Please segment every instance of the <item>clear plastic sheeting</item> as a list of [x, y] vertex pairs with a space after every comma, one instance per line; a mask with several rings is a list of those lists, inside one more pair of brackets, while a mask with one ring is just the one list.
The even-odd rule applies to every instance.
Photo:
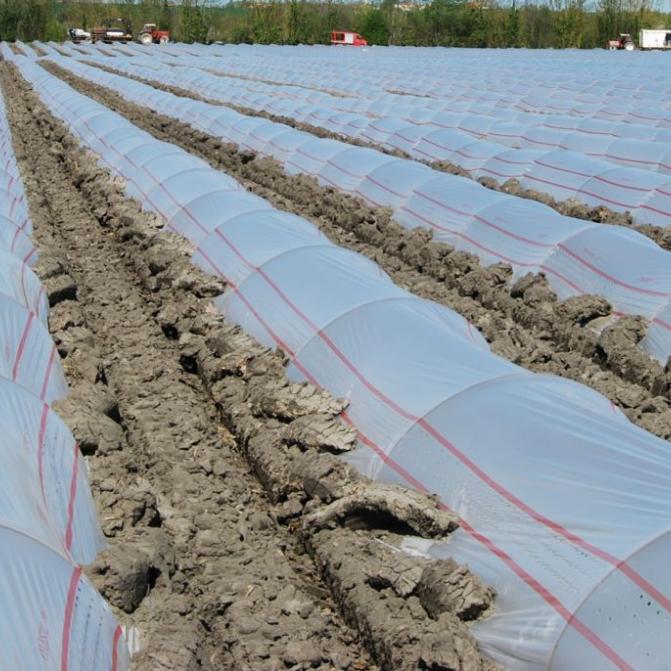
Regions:
[[[495, 612], [473, 628], [484, 650], [508, 669], [636, 668], [663, 669], [669, 665], [666, 641], [671, 634], [671, 580], [664, 560], [671, 523], [671, 454], [666, 443], [635, 426], [603, 396], [568, 380], [533, 374], [492, 354], [481, 335], [454, 312], [401, 290], [371, 261], [331, 244], [307, 220], [266, 207], [239, 212], [240, 192], [228, 186], [216, 192], [218, 209], [202, 210], [197, 224], [184, 233], [197, 248], [193, 260], [209, 272], [228, 279], [229, 290], [217, 300], [220, 308], [260, 341], [286, 351], [291, 378], [315, 383], [350, 402], [342, 418], [358, 430], [360, 444], [349, 459], [378, 480], [404, 483], [439, 496], [443, 506], [458, 513], [462, 525], [441, 550], [470, 565], [497, 588]], [[99, 141], [83, 129], [96, 107], [59, 80], [21, 58], [18, 65], [52, 111], [73, 127], [87, 148]], [[189, 155], [150, 138], [120, 117], [106, 116], [115, 133], [146, 137], [156, 161], [161, 151], [184, 170], [189, 170]], [[588, 244], [591, 235], [607, 235], [609, 229], [571, 220], [561, 244], [574, 254]], [[121, 157], [108, 161], [107, 152], [100, 160], [132, 186], [138, 175], [135, 166]], [[542, 227], [542, 242], [555, 251], [546, 262], [559, 264], [558, 229]], [[514, 215], [519, 218], [518, 201], [483, 190]], [[638, 638], [622, 634], [629, 618], [636, 619]], [[638, 244], [634, 235], [621, 231], [629, 248]], [[431, 177], [427, 195], [439, 191], [434, 172]], [[330, 156], [331, 142], [313, 156]], [[449, 185], [458, 196], [457, 185], [473, 183], [455, 179]], [[179, 194], [184, 208], [189, 209], [190, 194]], [[175, 175], [156, 175], [158, 186]], [[529, 228], [541, 207], [527, 215]], [[142, 199], [142, 205], [152, 211], [155, 204]], [[644, 253], [652, 243], [640, 242]]]
[[6, 379], [0, 377], [0, 422], [2, 438], [0, 442], [0, 462], [2, 466], [2, 485], [0, 489], [0, 524], [23, 530], [58, 551], [78, 564], [90, 564], [105, 543], [97, 524], [95, 509], [87, 481], [85, 464], [73, 436], [59, 417], [48, 405], [26, 390]]
[[11, 253], [28, 265], [32, 265], [37, 259], [36, 250], [29, 237], [32, 232], [32, 226], [19, 170], [13, 153], [11, 135], [7, 120], [4, 114], [4, 100], [0, 91], [0, 149], [0, 250]]
[[[540, 203], [489, 190], [471, 180], [441, 172], [414, 161], [395, 158], [372, 149], [357, 147], [331, 139], [322, 139], [267, 120], [245, 117], [225, 108], [217, 118], [217, 107], [195, 100], [181, 99], [143, 84], [67, 59], [60, 59], [60, 66], [111, 88], [129, 100], [175, 117], [202, 131], [218, 134], [225, 141], [250, 146], [251, 140], [241, 143], [240, 137], [245, 127], [251, 132], [260, 128], [269, 139], [263, 147], [257, 137], [253, 146], [259, 154], [275, 157], [290, 174], [310, 174], [323, 184], [363, 198], [372, 205], [392, 208], [397, 221], [408, 228], [423, 227], [432, 229], [435, 240], [475, 254], [485, 263], [509, 262], [516, 277], [529, 272], [543, 272], [560, 298], [593, 293], [606, 298], [618, 313], [642, 315], [651, 322], [641, 346], [664, 364], [671, 353], [671, 324], [666, 317], [671, 301], [671, 255], [642, 235], [621, 227], [594, 223], [564, 216]], [[203, 208], [196, 215], [189, 206], [178, 216], [168, 204], [160, 203], [172, 228], [190, 237], [189, 230], [199, 228], [203, 236], [214, 228]], [[89, 137], [87, 116], [109, 120], [111, 129], [119, 123], [87, 101], [77, 113], [68, 112], [70, 124], [85, 137]], [[618, 177], [586, 179], [580, 189], [596, 194]], [[666, 195], [660, 189], [649, 207], [664, 212]], [[145, 177], [127, 169], [126, 174], [133, 186]], [[151, 151], [165, 151], [155, 140]], [[628, 184], [632, 193], [638, 193], [636, 184]], [[67, 94], [53, 92], [54, 101]], [[112, 160], [116, 168], [125, 159]], [[181, 217], [179, 227], [173, 222], [175, 216]], [[244, 203], [254, 197], [243, 193]], [[279, 133], [268, 134], [272, 125]], [[175, 171], [185, 164], [180, 158]], [[190, 157], [191, 164], [197, 165], [198, 159]], [[174, 100], [181, 100], [177, 109]]]
[[120, 671], [129, 668], [130, 662], [122, 630], [104, 600], [83, 575], [80, 569], [40, 542], [18, 531], [0, 526], [0, 593], [3, 599], [3, 607], [0, 611], [0, 638], [3, 642], [2, 657], [3, 668], [8, 670], [89, 671]]
[[7, 295], [0, 294], [0, 372], [0, 376], [19, 383], [31, 392], [39, 399], [49, 404], [66, 396], [68, 390], [57, 351], [46, 327], [35, 315], [24, 306]]
[[48, 312], [48, 302], [43, 288], [39, 280], [32, 270], [16, 256], [9, 252], [0, 249], [0, 295], [7, 295], [24, 306], [35, 314], [37, 318], [46, 323]]

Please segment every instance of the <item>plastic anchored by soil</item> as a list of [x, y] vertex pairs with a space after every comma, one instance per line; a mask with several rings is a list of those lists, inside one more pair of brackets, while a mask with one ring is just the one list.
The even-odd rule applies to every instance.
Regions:
[[495, 352], [531, 370], [560, 375], [588, 385], [607, 396], [637, 424], [663, 438], [671, 438], [671, 412], [668, 399], [671, 374], [637, 347], [647, 326], [641, 318], [629, 317], [614, 321], [610, 306], [601, 297], [583, 296], [559, 302], [542, 275], [528, 275], [511, 284], [511, 268], [502, 263], [483, 268], [475, 256], [432, 241], [430, 232], [420, 229], [409, 231], [396, 224], [387, 210], [371, 208], [358, 200], [321, 186], [311, 177], [287, 175], [275, 160], [238, 152], [236, 148], [168, 117], [154, 113], [119, 98], [116, 94], [78, 78], [51, 64], [43, 64], [80, 91], [104, 103], [160, 139], [176, 144], [227, 172], [275, 206], [307, 217], [335, 242], [373, 258], [402, 287], [454, 309], [475, 324], [491, 344]]
[[[464, 623], [486, 615], [494, 595], [464, 568], [449, 562], [409, 558], [391, 550], [404, 534], [442, 538], [455, 528], [454, 518], [439, 511], [434, 500], [406, 490], [372, 485], [330, 453], [350, 447], [356, 437], [335, 421], [344, 404], [311, 387], [286, 382], [282, 357], [261, 347], [208, 308], [211, 298], [225, 287], [193, 268], [182, 240], [160, 231], [160, 222], [143, 213], [51, 117], [12, 68], [2, 64], [2, 77], [41, 252], [40, 271], [54, 306], [51, 327], [74, 392], [60, 407], [92, 463], [92, 482], [110, 547], [89, 571], [104, 595], [139, 629], [142, 651], [135, 662], [138, 669], [363, 669], [380, 667], [392, 669], [488, 669]], [[437, 571], [451, 589], [435, 591], [432, 586]]]

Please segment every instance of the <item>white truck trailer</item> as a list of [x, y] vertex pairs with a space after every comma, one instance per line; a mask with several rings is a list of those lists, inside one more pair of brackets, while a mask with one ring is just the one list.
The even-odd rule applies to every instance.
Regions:
[[671, 49], [671, 29], [642, 29], [639, 34], [639, 48], [644, 50], [649, 49]]

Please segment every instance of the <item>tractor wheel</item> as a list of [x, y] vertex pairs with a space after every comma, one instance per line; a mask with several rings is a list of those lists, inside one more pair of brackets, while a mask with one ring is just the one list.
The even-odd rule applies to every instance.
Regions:
[[159, 42], [162, 45], [168, 44], [169, 40], [170, 39], [166, 36], [161, 36]]
[[148, 45], [152, 43], [152, 37], [150, 33], [142, 33], [140, 36], [140, 42], [145, 45]]

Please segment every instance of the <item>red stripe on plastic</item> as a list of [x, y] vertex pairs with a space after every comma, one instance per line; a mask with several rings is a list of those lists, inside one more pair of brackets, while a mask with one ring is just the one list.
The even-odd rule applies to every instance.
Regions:
[[34, 246], [32, 246], [29, 252], [24, 256], [23, 261], [24, 264], [28, 265], [31, 258], [35, 255], [37, 250]]
[[22, 232], [22, 228], [18, 226], [17, 225], [15, 232], [13, 236], [11, 245], [10, 250], [13, 254], [15, 246], [15, 245], [21, 232]]
[[74, 446], [73, 464], [71, 472], [71, 476], [67, 509], [67, 521], [65, 539], [65, 546], [68, 551], [72, 550], [73, 530], [74, 508], [77, 492], [77, 484], [79, 464], [79, 446], [76, 442]]
[[662, 210], [658, 208], [651, 206], [647, 204], [643, 204], [639, 207], [642, 209], [650, 210], [651, 211], [664, 216], [664, 217], [671, 218], [671, 212]]
[[[41, 304], [40, 300], [41, 301], [42, 297], [45, 293], [45, 290], [44, 285], [40, 284], [40, 288], [38, 292], [38, 295], [36, 303], [37, 303], [37, 307], [38, 309]], [[38, 315], [39, 317], [39, 312]]]
[[508, 159], [504, 159], [499, 155], [492, 157], [493, 158], [490, 160], [494, 160], [513, 165], [528, 165], [530, 161], [515, 161]]
[[[356, 431], [359, 441], [371, 449], [379, 456], [381, 460], [391, 468], [418, 491], [425, 493], [430, 493], [429, 489], [422, 483], [413, 476], [397, 462], [386, 454], [383, 449], [362, 433], [356, 426], [347, 411], [343, 411], [340, 416], [342, 419]], [[441, 507], [445, 509], [448, 507], [441, 503]]]
[[111, 671], [117, 671], [118, 665], [118, 646], [122, 633], [122, 629], [120, 625], [117, 625], [114, 631], [112, 643], [112, 654]]
[[653, 317], [652, 322], [666, 329], [671, 331], [671, 324], [665, 321], [658, 318], [654, 318]]
[[34, 313], [30, 310], [18, 345], [12, 372], [12, 380], [16, 382], [18, 375], [19, 367], [24, 353], [27, 340], [32, 324], [34, 317]]
[[44, 377], [40, 393], [40, 400], [45, 400], [46, 394], [48, 389], [48, 385], [56, 355], [56, 349], [54, 345], [51, 350]]
[[48, 405], [44, 403], [40, 420], [38, 440], [38, 452], [37, 456], [38, 462], [38, 469], [41, 492], [44, 504], [47, 505], [44, 475], [44, 452], [46, 428], [49, 409]]
[[[21, 288], [25, 304], [26, 307], [31, 308], [28, 298], [25, 283], [25, 273], [26, 265], [22, 263], [21, 268], [20, 278]], [[37, 306], [34, 307], [37, 308]]]
[[491, 174], [501, 178], [512, 179], [510, 178], [518, 179], [524, 176], [524, 173], [502, 173], [494, 170], [490, 168], [482, 167], [472, 169], [467, 172], [473, 172], [478, 171]]
[[69, 671], [69, 653], [70, 639], [77, 587], [81, 576], [82, 571], [81, 567], [75, 567], [72, 573], [69, 585], [66, 601], [63, 623], [61, 650], [61, 671]]

